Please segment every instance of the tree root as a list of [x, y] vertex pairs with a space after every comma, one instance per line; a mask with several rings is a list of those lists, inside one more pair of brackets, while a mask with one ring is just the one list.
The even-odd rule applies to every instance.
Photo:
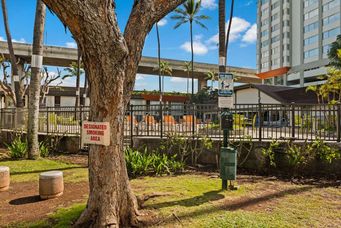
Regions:
[[168, 196], [171, 194], [169, 193], [164, 193], [158, 192], [154, 192], [154, 193], [142, 195], [143, 196], [136, 196], [138, 204], [139, 209], [143, 209], [144, 208], [144, 204], [147, 200], [158, 197], [164, 196]]

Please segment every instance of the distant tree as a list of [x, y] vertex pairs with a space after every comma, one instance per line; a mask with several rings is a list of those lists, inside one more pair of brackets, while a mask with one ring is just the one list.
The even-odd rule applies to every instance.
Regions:
[[[62, 81], [63, 79], [62, 72], [58, 67], [57, 69], [57, 73], [51, 73], [49, 72], [47, 67], [44, 67], [42, 72], [42, 76], [40, 94], [40, 106], [44, 106], [46, 103], [45, 98], [49, 91], [49, 87], [55, 82], [60, 80]], [[57, 86], [61, 84], [63, 82], [60, 82], [56, 84]]]
[[[169, 62], [165, 61], [160, 61], [160, 63], [159, 67], [154, 68], [154, 70], [158, 70], [160, 73], [162, 77], [161, 88], [161, 96], [163, 95], [164, 91], [164, 77], [165, 75], [172, 76], [172, 69], [170, 65], [169, 66]], [[162, 101], [162, 98], [161, 99]]]
[[216, 79], [217, 75], [216, 72], [212, 71], [208, 71], [206, 74], [206, 75], [205, 79], [208, 80], [212, 81], [211, 82], [211, 89], [213, 92], [214, 88], [213, 90], [214, 86], [214, 83]]
[[185, 62], [184, 69], [185, 70], [187, 74], [187, 78], [186, 87], [187, 94], [189, 94], [189, 80], [191, 69], [192, 63], [190, 62]]
[[178, 21], [176, 25], [175, 24], [174, 29], [176, 29], [182, 25], [188, 23], [190, 24], [190, 29], [191, 51], [191, 65], [192, 87], [192, 97], [193, 99], [194, 91], [194, 60], [193, 39], [193, 22], [200, 26], [201, 27], [207, 29], [207, 27], [200, 21], [209, 19], [209, 17], [205, 15], [199, 15], [199, 14], [201, 7], [201, 0], [198, 1], [194, 0], [187, 0], [183, 5], [183, 6], [184, 7], [175, 9], [176, 14], [171, 17], [173, 19]]
[[78, 58], [77, 62], [72, 62], [69, 67], [65, 68], [66, 73], [62, 78], [62, 80], [66, 80], [64, 79], [69, 78], [75, 77], [76, 79], [76, 92], [77, 90], [75, 105], [75, 109], [77, 109], [79, 104], [80, 104], [80, 77], [83, 73], [84, 75], [83, 65], [81, 62], [80, 57], [80, 51], [78, 51]]
[[336, 41], [332, 42], [330, 46], [330, 48], [328, 52], [328, 56], [330, 63], [330, 65], [338, 69], [341, 69], [341, 60], [339, 50], [341, 50], [341, 35], [338, 35]]
[[20, 93], [20, 81], [18, 65], [16, 64], [20, 63], [20, 61], [18, 62], [16, 57], [14, 53], [13, 43], [12, 42], [12, 38], [9, 26], [8, 14], [7, 11], [6, 2], [5, 0], [1, 0], [2, 6], [3, 19], [6, 36], [7, 40], [8, 48], [10, 56], [11, 67], [13, 80], [14, 82], [14, 90], [16, 98], [16, 104], [15, 102], [16, 107], [20, 108], [24, 106], [23, 99], [22, 101], [22, 96]]

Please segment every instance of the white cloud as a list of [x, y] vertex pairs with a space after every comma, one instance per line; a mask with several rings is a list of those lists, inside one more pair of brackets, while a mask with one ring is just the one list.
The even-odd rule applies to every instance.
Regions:
[[257, 40], [257, 24], [253, 24], [246, 32], [243, 36], [242, 41], [249, 44], [251, 43], [255, 43]]
[[[233, 17], [230, 33], [229, 42], [234, 42], [241, 38], [243, 33], [250, 27], [250, 23], [244, 19], [242, 18], [237, 17]], [[206, 43], [210, 45], [217, 45], [219, 42], [219, 34], [217, 33], [209, 39]], [[227, 31], [228, 27], [229, 22], [227, 22], [226, 25], [226, 29]]]
[[71, 48], [77, 48], [77, 44], [74, 42], [66, 42], [66, 47]]
[[141, 74], [137, 74], [136, 77], [136, 81], [141, 80], [142, 80], [146, 77], [145, 76]]
[[216, 9], [218, 5], [217, 4], [215, 1], [216, 0], [202, 0], [201, 4], [203, 8], [210, 9], [210, 10], [215, 9]]
[[5, 41], [5, 40], [1, 35], [0, 37], [0, 41]]
[[166, 18], [161, 19], [157, 24], [159, 24], [157, 25], [161, 27], [166, 25], [168, 22]]
[[[199, 55], [203, 55], [207, 54], [208, 50], [208, 47], [199, 40], [200, 41], [194, 41], [193, 44], [193, 50], [194, 54]], [[187, 52], [191, 52], [191, 44], [190, 42], [186, 42], [180, 46], [182, 47], [181, 48]]]
[[171, 77], [170, 82], [177, 83], [186, 83], [187, 81], [187, 79], [185, 78]]
[[19, 43], [26, 43], [26, 40], [23, 38], [22, 38], [18, 40], [14, 39], [12, 39], [12, 42]]
[[247, 7], [253, 4], [253, 1], [251, 0], [247, 2], [243, 5], [246, 7]]

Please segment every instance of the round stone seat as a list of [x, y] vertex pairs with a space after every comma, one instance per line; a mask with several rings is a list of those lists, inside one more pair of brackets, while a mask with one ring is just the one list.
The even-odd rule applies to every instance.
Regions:
[[10, 171], [9, 167], [4, 166], [0, 166], [0, 192], [3, 191], [5, 191], [9, 189], [10, 181]]
[[39, 179], [39, 194], [42, 200], [43, 199], [49, 199], [58, 197], [62, 195], [64, 190], [63, 176], [63, 172], [61, 171], [47, 171], [49, 172], [44, 172], [40, 174]]

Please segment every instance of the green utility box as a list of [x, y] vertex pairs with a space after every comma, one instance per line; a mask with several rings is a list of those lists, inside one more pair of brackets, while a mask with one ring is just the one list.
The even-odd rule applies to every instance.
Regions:
[[237, 164], [237, 152], [234, 148], [230, 147], [223, 147], [221, 148], [220, 159], [220, 175], [222, 180], [236, 180]]

